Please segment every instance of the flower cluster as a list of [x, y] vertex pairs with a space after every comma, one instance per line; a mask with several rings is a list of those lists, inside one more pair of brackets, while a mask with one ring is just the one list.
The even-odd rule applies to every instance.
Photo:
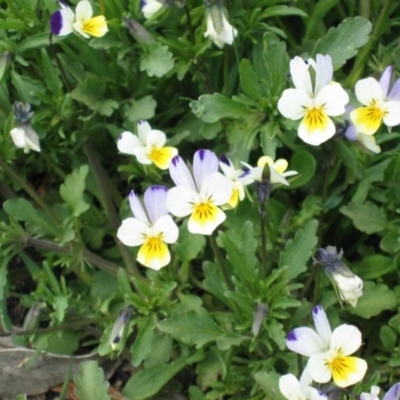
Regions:
[[[363, 106], [356, 108], [346, 105], [349, 101], [349, 96], [339, 83], [332, 81], [333, 75], [332, 58], [328, 55], [317, 54], [316, 59], [304, 60], [297, 56], [290, 62], [290, 72], [295, 88], [284, 90], [278, 102], [278, 109], [284, 117], [294, 120], [301, 120], [298, 129], [298, 136], [306, 143], [316, 146], [326, 141], [334, 136], [336, 132], [336, 126], [331, 117], [340, 117], [347, 118], [351, 123], [346, 131], [346, 136], [349, 140], [358, 141], [371, 151], [376, 153], [380, 151], [374, 140], [366, 137], [375, 134], [383, 122], [388, 128], [400, 124], [400, 80], [396, 81], [391, 90], [389, 91], [393, 67], [386, 68], [379, 82], [372, 77], [359, 80], [355, 87], [355, 93], [358, 100]], [[310, 66], [313, 70], [311, 74]]]

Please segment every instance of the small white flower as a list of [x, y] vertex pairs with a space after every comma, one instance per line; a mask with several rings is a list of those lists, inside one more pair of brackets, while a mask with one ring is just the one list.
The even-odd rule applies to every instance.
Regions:
[[361, 393], [360, 398], [360, 400], [379, 400], [378, 394], [379, 396], [380, 388], [377, 386], [372, 386], [370, 392], [371, 393]]
[[61, 0], [59, 2], [61, 9], [52, 14], [50, 24], [52, 33], [58, 36], [65, 36], [75, 31], [77, 33], [86, 38], [90, 37], [89, 35], [96, 37], [103, 37], [108, 31], [108, 27], [104, 16], [100, 15], [101, 16], [92, 17], [93, 11], [91, 4], [88, 0], [82, 0], [77, 4], [75, 12]]
[[163, 186], [154, 185], [150, 187], [145, 191], [144, 198], [144, 202], [147, 212], [145, 212], [136, 194], [132, 191], [129, 197], [129, 202], [134, 218], [128, 218], [123, 221], [117, 233], [117, 237], [127, 246], [137, 246], [141, 245], [136, 259], [145, 266], [155, 270], [158, 270], [169, 263], [171, 259], [167, 244], [175, 243], [178, 238], [179, 232], [178, 228], [166, 209], [165, 205], [168, 189]]
[[147, 165], [154, 163], [159, 168], [164, 170], [169, 168], [172, 158], [178, 154], [178, 150], [173, 147], [164, 147], [166, 140], [166, 136], [164, 132], [152, 129], [147, 121], [139, 121], [137, 125], [138, 136], [128, 131], [123, 132], [118, 139], [117, 146], [119, 151], [126, 154], [135, 155], [139, 163]]
[[[384, 397], [383, 400], [399, 400], [400, 396], [400, 383], [395, 383], [389, 390]], [[371, 389], [370, 393], [362, 393], [360, 396], [360, 400], [379, 400], [379, 399], [378, 395], [380, 391], [379, 387], [375, 386], [372, 386]]]
[[40, 144], [38, 136], [28, 123], [23, 125], [12, 129], [10, 132], [11, 137], [16, 147], [24, 149], [24, 152], [27, 153], [31, 150], [39, 152], [41, 151]]
[[214, 153], [208, 150], [202, 150], [196, 152], [194, 156], [193, 167], [193, 175], [183, 161], [181, 157], [177, 156], [173, 158], [170, 167], [170, 174], [172, 179], [177, 186], [171, 189], [168, 194], [166, 202], [166, 208], [172, 214], [178, 217], [184, 217], [190, 215], [188, 226], [188, 230], [192, 233], [196, 233], [206, 235], [210, 235], [215, 229], [219, 225], [226, 219], [226, 214], [218, 207], [228, 203], [232, 195], [233, 185], [230, 180], [218, 172], [218, 159]]
[[312, 380], [319, 383], [327, 383], [333, 378], [336, 385], [340, 387], [347, 387], [356, 383], [363, 379], [367, 369], [367, 364], [365, 360], [355, 357], [349, 357], [362, 345], [361, 336], [361, 332], [354, 326], [344, 324], [339, 326], [332, 332], [331, 328], [324, 310], [321, 306], [315, 306], [312, 313], [317, 332], [308, 327], [303, 327], [297, 328], [288, 334], [286, 344], [289, 349], [299, 354], [309, 357], [308, 366]]
[[[299, 57], [292, 59], [290, 63], [290, 71], [295, 89], [285, 89], [281, 97], [278, 102], [278, 109], [284, 117], [294, 120], [302, 119], [298, 129], [298, 135], [305, 142], [314, 146], [319, 145], [332, 137], [335, 133], [336, 129], [334, 124], [330, 117], [341, 116], [345, 111], [345, 105], [349, 102], [349, 97], [339, 83], [332, 82], [333, 68], [331, 57], [328, 55], [317, 54], [315, 62], [312, 58], [306, 61]], [[310, 65], [315, 71], [315, 82], [313, 86], [309, 69]]]
[[387, 126], [391, 127], [400, 124], [400, 78], [395, 82], [390, 92], [389, 91], [390, 84], [393, 67], [389, 66], [384, 71], [379, 82], [374, 78], [371, 77], [358, 81], [355, 88], [357, 99], [366, 107], [361, 107], [356, 109], [351, 112], [350, 116], [358, 131], [367, 135], [373, 135], [379, 128], [383, 122]]
[[207, 9], [206, 19], [207, 25], [207, 29], [204, 35], [205, 37], [209, 37], [219, 48], [223, 48], [225, 44], [231, 45], [237, 35], [237, 30], [228, 22], [224, 13], [222, 9], [219, 5], [214, 5]]
[[159, 1], [155, 0], [141, 0], [141, 6], [140, 4], [143, 13], [146, 19], [150, 18], [155, 14], [163, 7], [163, 3]]

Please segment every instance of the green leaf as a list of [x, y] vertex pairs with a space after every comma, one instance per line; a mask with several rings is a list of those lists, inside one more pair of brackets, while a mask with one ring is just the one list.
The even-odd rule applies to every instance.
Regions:
[[255, 381], [259, 384], [263, 391], [267, 394], [267, 398], [270, 400], [285, 400], [285, 397], [281, 393], [279, 387], [279, 381], [280, 375], [273, 371], [269, 372], [264, 371], [260, 371], [254, 375]]
[[269, 319], [267, 322], [267, 328], [269, 335], [271, 338], [278, 346], [283, 351], [286, 347], [286, 333], [283, 328], [283, 325], [279, 323], [274, 319]]
[[385, 284], [376, 284], [373, 282], [368, 281], [364, 282], [363, 293], [362, 297], [358, 299], [357, 308], [349, 307], [347, 310], [351, 313], [367, 319], [380, 314], [383, 310], [389, 310], [395, 308], [397, 303], [395, 293], [388, 288]]
[[227, 300], [225, 296], [225, 293], [228, 289], [225, 282], [219, 267], [215, 262], [205, 261], [203, 264], [203, 270], [204, 278], [203, 283], [204, 287], [207, 291], [211, 293], [219, 300], [224, 303], [227, 303]]
[[82, 165], [79, 169], [75, 169], [71, 174], [66, 177], [65, 183], [61, 185], [60, 190], [60, 194], [67, 206], [72, 212], [75, 217], [77, 217], [89, 209], [89, 204], [85, 202], [83, 195], [85, 188], [85, 182], [89, 169], [88, 165]]
[[400, 251], [400, 236], [399, 232], [389, 232], [388, 234], [383, 237], [380, 243], [380, 248], [384, 251], [390, 254], [394, 254]]
[[357, 229], [368, 234], [379, 232], [387, 228], [388, 222], [385, 215], [384, 211], [371, 202], [367, 202], [364, 204], [360, 204], [350, 203], [346, 206], [340, 207], [340, 212], [353, 220], [353, 223]]
[[143, 361], [151, 351], [151, 344], [155, 327], [154, 319], [150, 318], [140, 324], [139, 331], [133, 344], [130, 351], [132, 355], [132, 365], [137, 368]]
[[65, 313], [68, 307], [68, 300], [69, 299], [64, 296], [56, 296], [53, 301], [53, 309], [54, 307], [56, 317], [59, 322], [63, 322], [65, 315]]
[[396, 258], [386, 256], [379, 254], [372, 254], [374, 255], [364, 257], [362, 261], [358, 263], [354, 263], [353, 266], [362, 274], [362, 278], [366, 280], [370, 280], [378, 278], [395, 270], [399, 267], [397, 264], [398, 262]]
[[200, 96], [198, 101], [193, 101], [189, 104], [194, 114], [205, 122], [212, 123], [216, 122], [223, 118], [241, 119], [250, 116], [251, 112], [246, 109], [243, 105], [218, 93], [212, 94], [214, 95], [206, 94]]
[[146, 51], [142, 58], [140, 65], [140, 70], [145, 71], [151, 78], [152, 76], [161, 77], [168, 73], [174, 66], [174, 62], [172, 53], [168, 51], [168, 47], [160, 44], [162, 43], [155, 43], [147, 46]]
[[217, 339], [217, 345], [218, 349], [223, 350], [223, 351], [228, 350], [233, 346], [240, 346], [240, 345], [244, 340], [248, 340], [249, 339], [245, 337], [238, 334], [232, 333], [226, 333], [222, 335]]
[[289, 16], [293, 15], [303, 17], [307, 17], [307, 14], [302, 10], [298, 8], [294, 7], [289, 7], [285, 5], [278, 5], [276, 6], [272, 6], [267, 8], [262, 14], [263, 18], [265, 18], [275, 16]]
[[176, 243], [171, 246], [174, 252], [179, 258], [182, 261], [188, 262], [195, 259], [204, 248], [206, 243], [205, 235], [190, 234], [188, 230], [187, 225], [188, 221], [186, 220], [180, 225], [179, 239]]
[[[155, 366], [147, 369], [136, 372], [128, 381], [123, 391], [123, 395], [131, 400], [144, 400], [149, 398], [159, 392], [161, 388], [179, 372], [189, 364], [200, 361], [204, 357], [203, 352], [199, 351], [191, 356], [181, 358], [168, 364]], [[87, 400], [83, 396], [82, 399]]]
[[91, 400], [110, 400], [108, 393], [108, 384], [104, 380], [104, 374], [103, 370], [99, 367], [97, 361], [83, 361], [79, 367], [79, 371], [75, 374], [74, 379], [75, 385], [76, 383], [75, 393], [80, 399]]
[[11, 73], [12, 82], [16, 89], [18, 93], [21, 100], [35, 105], [39, 105], [40, 101], [36, 94], [36, 93], [40, 94], [44, 94], [46, 90], [42, 82], [34, 80], [27, 76], [23, 76], [18, 74], [14, 69]]
[[314, 175], [316, 170], [316, 161], [313, 155], [309, 152], [304, 150], [299, 151], [295, 152], [289, 164], [291, 170], [297, 171], [299, 174], [298, 178], [295, 176], [293, 180], [290, 184], [291, 189], [299, 187], [304, 185], [310, 181]]
[[48, 89], [52, 92], [54, 96], [59, 97], [62, 95], [62, 89], [61, 91], [63, 85], [59, 75], [58, 71], [53, 64], [45, 49], [42, 49], [41, 51], [44, 76], [44, 80]]
[[270, 107], [275, 108], [278, 100], [286, 86], [288, 71], [289, 73], [289, 58], [286, 52], [286, 46], [284, 42], [280, 41], [278, 37], [272, 33], [268, 32], [263, 37], [264, 48], [262, 53], [266, 70], [266, 78], [262, 83], [265, 88], [267, 93], [270, 98]]
[[288, 240], [280, 259], [279, 266], [281, 268], [287, 266], [289, 267], [286, 276], [288, 280], [294, 279], [295, 278], [307, 269], [306, 264], [310, 258], [314, 249], [317, 244], [318, 240], [316, 233], [317, 233], [318, 221], [314, 220], [308, 222], [304, 228], [297, 231], [295, 235], [294, 239]]
[[340, 1], [338, 0], [319, 0], [312, 9], [312, 13], [309, 17], [306, 26], [306, 31], [305, 38], [309, 39], [310, 38], [314, 38], [317, 36], [321, 26], [321, 22], [326, 14]]
[[0, 57], [0, 82], [1, 82], [3, 78], [11, 63], [11, 57], [12, 59], [11, 53], [7, 52], [4, 52]]
[[245, 94], [254, 99], [261, 99], [260, 82], [258, 76], [255, 71], [249, 60], [243, 58], [239, 65], [240, 81], [241, 87]]
[[175, 339], [189, 345], [194, 345], [198, 348], [200, 348], [210, 341], [216, 341], [223, 333], [222, 329], [215, 322], [209, 313], [204, 309], [198, 309], [199, 310], [174, 315], [158, 323], [158, 329], [171, 335]]
[[14, 199], [6, 200], [3, 205], [4, 210], [12, 217], [18, 221], [21, 221], [35, 223], [41, 223], [42, 220], [38, 212], [31, 203], [27, 200], [23, 198], [16, 198]]
[[381, 327], [380, 332], [380, 339], [387, 350], [393, 351], [396, 345], [397, 341], [397, 335], [395, 331], [393, 329], [386, 325], [385, 325]]
[[136, 122], [140, 120], [146, 120], [150, 119], [155, 115], [155, 111], [157, 103], [151, 95], [148, 95], [138, 100], [132, 100], [129, 105], [124, 106], [124, 112], [125, 118], [131, 122]]
[[337, 28], [331, 28], [328, 32], [326, 36], [318, 41], [312, 53], [313, 57], [317, 54], [328, 54], [332, 57], [333, 67], [336, 69], [344, 65], [346, 61], [356, 55], [360, 47], [367, 43], [372, 29], [372, 23], [360, 16], [356, 16], [358, 17], [345, 19]]
[[15, 400], [27, 400], [27, 398], [25, 394], [22, 394], [18, 395], [18, 396], [13, 399]]
[[[50, 36], [48, 31], [46, 32], [40, 33], [33, 35], [30, 36], [21, 43], [19, 45], [17, 48], [17, 53], [20, 54], [27, 50], [31, 49], [35, 49], [50, 45]], [[52, 37], [53, 45], [63, 39], [61, 39], [53, 35]]]

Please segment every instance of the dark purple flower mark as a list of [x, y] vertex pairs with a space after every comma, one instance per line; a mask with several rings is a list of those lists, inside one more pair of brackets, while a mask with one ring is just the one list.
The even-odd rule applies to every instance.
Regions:
[[61, 11], [59, 10], [55, 12], [51, 15], [51, 16], [50, 24], [51, 30], [55, 35], [59, 35], [62, 29], [63, 24], [62, 15]]
[[288, 341], [296, 341], [297, 339], [295, 332], [296, 331], [292, 331], [288, 333], [287, 338]]

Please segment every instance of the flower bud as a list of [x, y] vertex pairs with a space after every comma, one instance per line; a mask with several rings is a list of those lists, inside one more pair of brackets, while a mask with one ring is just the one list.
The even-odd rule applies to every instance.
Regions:
[[254, 316], [252, 328], [252, 333], [255, 338], [257, 336], [259, 332], [264, 319], [266, 316], [268, 312], [268, 308], [267, 304], [261, 303], [260, 302], [257, 306]]
[[128, 307], [120, 311], [116, 321], [115, 322], [110, 336], [109, 343], [112, 349], [114, 350], [118, 345], [121, 341], [125, 328], [130, 319], [130, 318], [133, 308], [132, 306], [128, 306]]
[[329, 246], [325, 249], [319, 249], [320, 257], [319, 263], [322, 265], [338, 291], [341, 299], [345, 301], [355, 308], [357, 304], [358, 298], [362, 296], [363, 281], [348, 268], [341, 260], [343, 253], [342, 249], [338, 255], [336, 247], [332, 246]]

